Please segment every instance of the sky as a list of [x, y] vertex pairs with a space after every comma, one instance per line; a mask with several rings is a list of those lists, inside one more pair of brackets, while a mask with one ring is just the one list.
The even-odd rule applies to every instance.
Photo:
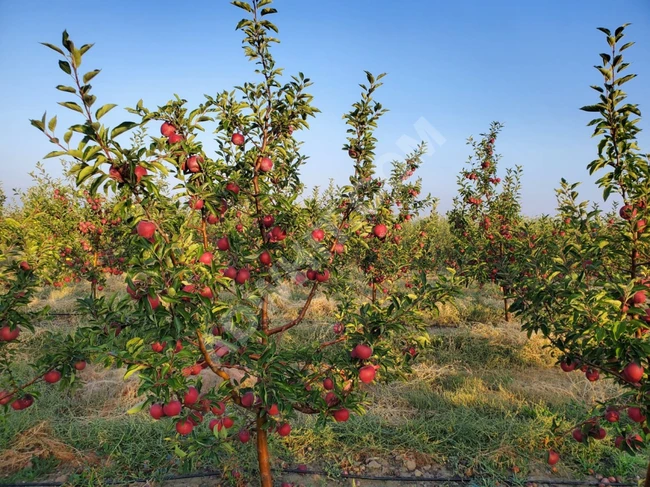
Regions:
[[[388, 176], [389, 160], [405, 157], [409, 141], [425, 139], [431, 147], [420, 172], [424, 191], [440, 199], [439, 212], [449, 211], [457, 188], [456, 179], [470, 153], [466, 138], [486, 131], [493, 120], [505, 123], [495, 151], [501, 154], [500, 171], [515, 165], [523, 165], [522, 202], [524, 213], [532, 216], [555, 212], [555, 191], [561, 178], [583, 182], [580, 195], [584, 198], [602, 202], [602, 194], [585, 168], [596, 155], [596, 142], [586, 124], [592, 117], [578, 108], [597, 102], [596, 93], [588, 87], [603, 80], [594, 68], [607, 46], [598, 26], [612, 28], [631, 21], [626, 39], [637, 42], [625, 55], [639, 77], [626, 85], [631, 101], [650, 114], [650, 0], [595, 0], [495, 1], [383, 0], [275, 0], [273, 22], [279, 27], [281, 44], [274, 48], [274, 57], [287, 76], [301, 71], [313, 80], [314, 104], [323, 112], [310, 122], [311, 130], [298, 134], [310, 159], [301, 171], [307, 186], [326, 186], [331, 178], [343, 185], [351, 171], [351, 160], [341, 149], [346, 137], [342, 116], [358, 98], [365, 71], [388, 74], [375, 98], [391, 111], [381, 120], [377, 135], [378, 176]], [[84, 59], [84, 67], [103, 69], [91, 84], [100, 104], [115, 103], [119, 105], [104, 120], [113, 124], [134, 118], [119, 109], [134, 106], [141, 97], [152, 110], [178, 94], [193, 106], [201, 102], [204, 94], [213, 95], [254, 78], [253, 65], [243, 55], [240, 32], [233, 29], [244, 13], [224, 0], [196, 0], [183, 2], [139, 0], [86, 1], [0, 0], [0, 179], [6, 193], [31, 185], [29, 173], [53, 147], [28, 119], [59, 115], [59, 131], [76, 121], [73, 114], [56, 103], [67, 98], [53, 87], [68, 81], [57, 66], [58, 56], [38, 42], [60, 43], [62, 30], [67, 29], [76, 45], [96, 43]], [[650, 133], [646, 118], [639, 138], [641, 149], [650, 152]], [[61, 164], [54, 158], [43, 161], [50, 174], [61, 175]]]

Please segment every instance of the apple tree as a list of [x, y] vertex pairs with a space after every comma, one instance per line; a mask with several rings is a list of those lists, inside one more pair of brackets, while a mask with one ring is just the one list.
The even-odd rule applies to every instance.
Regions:
[[502, 289], [504, 306], [504, 319], [510, 321], [509, 299], [520, 276], [519, 260], [516, 254], [517, 240], [523, 236], [519, 228], [522, 221], [520, 200], [520, 181], [522, 170], [521, 166], [507, 169], [503, 181], [497, 174], [497, 167], [500, 157], [494, 152], [496, 140], [502, 127], [501, 123], [493, 122], [488, 133], [484, 134], [479, 142], [471, 138], [467, 141], [474, 153], [467, 162], [469, 167], [463, 170], [458, 177], [459, 194], [454, 200], [453, 209], [447, 214], [454, 241], [454, 255], [452, 259], [455, 263], [461, 276], [480, 285], [490, 282], [497, 284]]
[[[580, 442], [603, 440], [609, 432], [615, 437], [615, 445], [631, 453], [640, 450], [647, 441], [649, 431], [647, 426], [650, 386], [647, 375], [650, 346], [647, 335], [650, 318], [647, 297], [650, 272], [650, 241], [647, 230], [650, 165], [648, 156], [640, 152], [636, 142], [641, 114], [637, 105], [629, 102], [622, 87], [636, 76], [626, 71], [630, 64], [624, 61], [623, 54], [633, 43], [623, 43], [625, 24], [614, 31], [599, 28], [606, 36], [608, 51], [600, 54], [601, 62], [596, 68], [603, 79], [602, 84], [591, 86], [598, 94], [598, 103], [581, 108], [597, 117], [589, 122], [598, 140], [597, 158], [587, 165], [590, 173], [600, 175], [597, 183], [603, 190], [604, 201], [614, 196], [622, 203], [617, 215], [606, 215], [596, 206], [590, 208], [587, 202], [578, 202], [577, 185], [562, 181], [558, 194], [560, 221], [556, 230], [555, 246], [549, 251], [556, 254], [543, 272], [544, 278], [527, 280], [528, 291], [514, 302], [512, 309], [522, 317], [524, 330], [543, 333], [560, 354], [560, 366], [567, 372], [579, 369], [589, 381], [611, 380], [620, 386], [620, 393], [599, 405], [593, 415], [573, 430], [573, 438]], [[559, 457], [554, 450], [548, 460], [558, 461]], [[650, 474], [645, 483], [650, 486]]]
[[[298, 201], [301, 193], [300, 168], [308, 161], [294, 133], [308, 128], [308, 120], [318, 112], [308, 91], [312, 81], [301, 73], [286, 79], [271, 53], [277, 29], [268, 18], [275, 12], [269, 0], [233, 1], [247, 16], [237, 25], [244, 37], [244, 54], [256, 65], [257, 80], [208, 97], [194, 109], [179, 97], [152, 111], [141, 101], [128, 111], [134, 119], [109, 128], [101, 120], [115, 105], [98, 105], [90, 83], [100, 71], [80, 69], [92, 44], [76, 46], [65, 31], [60, 45], [45, 44], [60, 56], [59, 67], [70, 81], [57, 87], [75, 99], [59, 103], [81, 117], [60, 138], [49, 120], [31, 121], [57, 148], [49, 155], [75, 161], [71, 171], [78, 185], [87, 185], [90, 199], [103, 192], [116, 200], [113, 216], [131, 227], [134, 233], [125, 237], [130, 250], [126, 275], [127, 298], [90, 296], [81, 303], [90, 323], [76, 332], [92, 351], [92, 359], [108, 366], [127, 366], [126, 376], [138, 374], [143, 404], [154, 419], [172, 421], [179, 436], [175, 450], [182, 456], [197, 456], [208, 446], [215, 451], [232, 449], [232, 440], [245, 444], [255, 438], [261, 486], [272, 486], [269, 435], [289, 436], [293, 419], [298, 413], [318, 415], [320, 424], [347, 421], [351, 413], [363, 413], [364, 387], [376, 380], [394, 377], [408, 365], [403, 353], [395, 353], [391, 342], [409, 330], [411, 311], [421, 299], [433, 304], [449, 297], [454, 283], [430, 283], [422, 276], [421, 293], [390, 297], [384, 301], [360, 303], [347, 268], [340, 258], [350, 234], [369, 235], [388, 215], [375, 205], [381, 185], [373, 176], [375, 139], [373, 131], [384, 109], [373, 99], [382, 77], [367, 73], [360, 100], [344, 118], [350, 129], [345, 149], [353, 162], [350, 184], [337, 190], [337, 212], [330, 214], [314, 214], [314, 209]], [[326, 323], [328, 340], [286, 340], [283, 336], [300, 333], [313, 299], [322, 292], [339, 302], [334, 325]], [[274, 310], [274, 293], [296, 281], [306, 287], [305, 299], [290, 320]], [[206, 127], [214, 127], [215, 152], [204, 149]], [[205, 373], [217, 376], [218, 386], [202, 386]], [[122, 135], [137, 128], [140, 134], [127, 143]], [[170, 192], [156, 183], [162, 178], [174, 182]], [[161, 133], [145, 134], [152, 125]]]

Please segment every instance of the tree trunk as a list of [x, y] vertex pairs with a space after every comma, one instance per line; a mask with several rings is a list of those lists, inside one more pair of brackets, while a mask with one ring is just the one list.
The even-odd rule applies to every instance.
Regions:
[[648, 466], [645, 481], [644, 486], [646, 487], [650, 487], [650, 463], [649, 461]]
[[268, 438], [262, 415], [261, 409], [258, 413], [256, 426], [257, 446], [258, 460], [260, 476], [260, 487], [273, 487], [273, 483], [270, 465], [270, 459], [268, 449]]
[[503, 302], [504, 300], [504, 309], [505, 321], [508, 322], [510, 321], [510, 314], [508, 310], [509, 308], [508, 303], [508, 299], [504, 297]]

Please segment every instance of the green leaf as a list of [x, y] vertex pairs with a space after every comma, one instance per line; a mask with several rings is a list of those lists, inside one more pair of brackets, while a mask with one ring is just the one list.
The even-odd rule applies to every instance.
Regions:
[[55, 115], [50, 121], [48, 124], [48, 129], [52, 132], [55, 130], [57, 122], [57, 118]]
[[94, 44], [84, 44], [79, 50], [81, 54], [81, 55], [85, 54], [88, 50], [94, 46]]
[[122, 379], [126, 380], [130, 377], [137, 372], [146, 368], [147, 367], [143, 365], [133, 364], [128, 367], [127, 371]]
[[126, 413], [126, 414], [130, 415], [135, 414], [141, 411], [147, 402], [146, 400], [142, 402], [129, 409]]
[[69, 143], [70, 140], [73, 134], [72, 130], [68, 130], [64, 135], [64, 141], [67, 143], [65, 144]]
[[30, 121], [31, 125], [39, 129], [39, 130], [44, 132], [45, 131], [45, 127], [43, 122], [41, 120], [31, 119]]
[[76, 111], [83, 114], [83, 111], [81, 107], [75, 102], [58, 102], [58, 104], [74, 111]]
[[67, 154], [67, 151], [53, 151], [44, 156], [44, 160], [45, 159], [56, 157], [59, 157]]
[[74, 45], [70, 39], [69, 40], [69, 35], [65, 29], [62, 34], [62, 44], [70, 53], [74, 49]]
[[98, 109], [96, 112], [96, 119], [98, 120], [111, 110], [113, 108], [117, 106], [116, 104], [106, 104]]
[[114, 128], [111, 132], [111, 138], [114, 138], [123, 133], [138, 125], [138, 124], [134, 122], [126, 121], [127, 122], [123, 122]]
[[601, 109], [600, 105], [590, 105], [588, 106], [584, 106], [580, 108], [580, 110], [588, 112], [599, 112], [602, 110]]
[[60, 60], [59, 62], [59, 66], [61, 70], [70, 75], [72, 71], [70, 65], [67, 61]]
[[78, 68], [81, 64], [82, 60], [81, 59], [81, 54], [79, 50], [73, 48], [72, 53], [72, 59], [75, 67]]
[[[94, 174], [95, 170], [94, 166], [89, 165], [80, 170], [81, 171], [77, 174], [77, 178], [76, 180], [78, 185], [82, 184], [87, 178]], [[126, 376], [125, 379], [127, 378]]]
[[248, 12], [252, 13], [253, 11], [251, 6], [246, 2], [238, 0], [236, 0], [232, 2], [234, 6], [236, 6]]
[[174, 450], [175, 454], [181, 459], [186, 457], [187, 456], [187, 452], [186, 454], [183, 450], [182, 451], [178, 445], [175, 445]]
[[49, 43], [41, 42], [41, 44], [53, 50], [62, 55], [65, 55], [64, 51], [62, 50], [58, 47], [54, 45]]
[[76, 93], [76, 89], [72, 87], [63, 85], [57, 85], [56, 88], [57, 89], [61, 91], [75, 94]]
[[84, 84], [86, 84], [93, 79], [96, 75], [100, 73], [102, 71], [99, 69], [95, 69], [95, 70], [88, 72], [85, 75], [84, 73], [83, 80]]

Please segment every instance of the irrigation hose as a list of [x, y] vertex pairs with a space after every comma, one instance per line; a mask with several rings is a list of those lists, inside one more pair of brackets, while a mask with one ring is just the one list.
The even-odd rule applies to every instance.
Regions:
[[[339, 478], [362, 480], [387, 481], [398, 481], [402, 483], [428, 482], [441, 483], [445, 482], [466, 485], [471, 483], [477, 479], [458, 477], [411, 477], [377, 476], [358, 474], [341, 474]], [[602, 482], [596, 481], [584, 481], [556, 479], [530, 479], [525, 481], [517, 480], [517, 485], [521, 485], [522, 482], [552, 485], [581, 486], [597, 486]], [[166, 481], [210, 477], [221, 477], [223, 473], [214, 471], [189, 474], [164, 476], [161, 480]], [[57, 482], [4, 483], [0, 480], [0, 485], [4, 487], [63, 487], [65, 483]], [[318, 475], [327, 476], [326, 472], [309, 470], [289, 469], [273, 469], [277, 472], [305, 475]], [[116, 485], [138, 483], [145, 483], [152, 479], [144, 479], [115, 480], [105, 480], [105, 485]], [[637, 484], [627, 483], [608, 483], [612, 487], [636, 487]], [[504, 486], [515, 485], [510, 483], [503, 481]]]

